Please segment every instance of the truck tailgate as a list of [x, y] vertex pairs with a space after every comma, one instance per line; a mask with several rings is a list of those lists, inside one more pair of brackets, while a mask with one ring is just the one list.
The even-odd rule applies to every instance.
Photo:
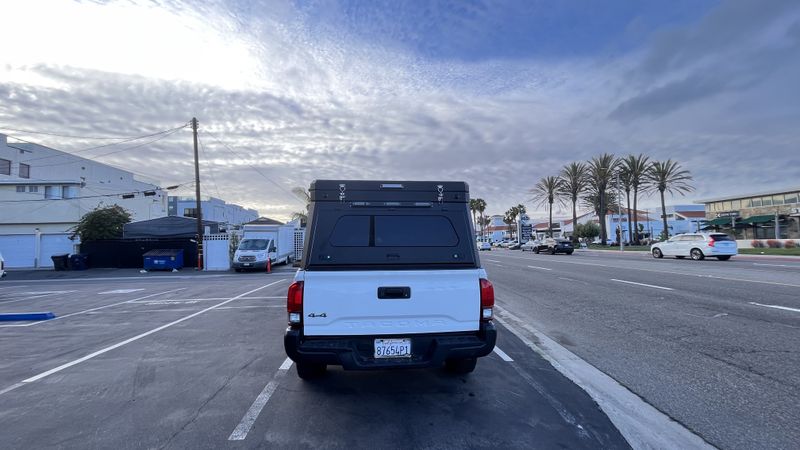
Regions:
[[480, 302], [479, 279], [486, 274], [482, 269], [463, 269], [465, 270], [369, 271], [305, 271], [303, 302], [303, 332], [308, 336], [375, 335], [394, 335], [470, 331], [479, 330]]

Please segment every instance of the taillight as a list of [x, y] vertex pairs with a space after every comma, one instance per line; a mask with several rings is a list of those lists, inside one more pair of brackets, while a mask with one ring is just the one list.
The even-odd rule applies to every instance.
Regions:
[[712, 236], [709, 240], [708, 245], [710, 247], [714, 247], [715, 243], [715, 241]]
[[494, 295], [494, 289], [492, 283], [486, 279], [480, 279], [480, 290], [481, 312], [481, 321], [490, 321], [493, 317]]
[[288, 290], [287, 299], [288, 322], [293, 325], [301, 323], [303, 298], [303, 281], [298, 281], [291, 284]]

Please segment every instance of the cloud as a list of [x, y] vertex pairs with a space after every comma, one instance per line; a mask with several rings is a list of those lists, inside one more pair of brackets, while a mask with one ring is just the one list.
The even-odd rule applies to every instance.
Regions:
[[[329, 2], [306, 8], [290, 3], [211, 3], [198, 13], [179, 2], [90, 6], [108, 16], [142, 7], [133, 17], [169, 17], [181, 31], [173, 37], [168, 27], [156, 27], [164, 48], [145, 47], [167, 67], [152, 70], [105, 63], [106, 52], [92, 46], [77, 60], [57, 58], [46, 52], [17, 58], [0, 51], [0, 126], [75, 134], [140, 135], [200, 119], [202, 193], [259, 209], [262, 215], [283, 218], [304, 207], [288, 191], [318, 178], [451, 179], [469, 181], [473, 196], [487, 199], [490, 213], [499, 213], [530, 198], [528, 191], [540, 177], [556, 174], [566, 162], [587, 159], [601, 151], [645, 153], [656, 159], [677, 158], [695, 174], [698, 198], [728, 192], [731, 172], [751, 181], [754, 191], [784, 186], [800, 174], [795, 154], [799, 140], [797, 94], [789, 92], [799, 67], [791, 58], [799, 29], [776, 10], [741, 26], [740, 44], [710, 43], [701, 50], [685, 48], [722, 25], [708, 18], [731, 6], [725, 4], [689, 25], [683, 18], [668, 31], [645, 34], [645, 46], [624, 52], [606, 52], [582, 43], [559, 59], [551, 52], [505, 50], [482, 45], [474, 58], [464, 58], [482, 37], [497, 43], [498, 27], [506, 22], [519, 34], [524, 28], [497, 9], [480, 5], [437, 9], [419, 23], [400, 3], [398, 14], [371, 5], [363, 16], [359, 6]], [[193, 179], [191, 136], [187, 129], [151, 145], [116, 153], [122, 146], [85, 152], [89, 157], [138, 172], [167, 186]], [[192, 58], [209, 48], [204, 60], [191, 67], [201, 74], [183, 74], [184, 55], [168, 59], [177, 44], [203, 37], [207, 44], [187, 51]], [[90, 147], [97, 142], [41, 136], [22, 136], [67, 151]], [[634, 20], [635, 13], [615, 14], [614, 23]], [[231, 45], [231, 60], [216, 52]], [[656, 13], [635, 20], [652, 25]], [[109, 42], [121, 42], [121, 36], [109, 31]], [[607, 30], [603, 42], [614, 42], [614, 33]], [[428, 50], [418, 48], [427, 38], [432, 39]], [[193, 26], [201, 16], [206, 30]], [[471, 32], [473, 40], [455, 42]], [[218, 65], [207, 75], [201, 70]], [[391, 24], [385, 36], [379, 30]]]

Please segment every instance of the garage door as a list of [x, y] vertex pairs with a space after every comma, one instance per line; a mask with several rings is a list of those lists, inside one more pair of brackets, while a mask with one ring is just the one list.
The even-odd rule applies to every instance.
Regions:
[[28, 235], [4, 235], [0, 236], [0, 253], [2, 253], [7, 268], [29, 268], [34, 267], [35, 241], [34, 234]]
[[75, 242], [69, 239], [69, 234], [42, 234], [41, 239], [41, 254], [40, 267], [53, 267], [51, 256], [58, 254], [69, 254], [73, 253], [73, 249]]

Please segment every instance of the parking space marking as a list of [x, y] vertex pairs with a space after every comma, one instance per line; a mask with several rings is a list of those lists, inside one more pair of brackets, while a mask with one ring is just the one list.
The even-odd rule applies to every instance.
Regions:
[[88, 313], [99, 310], [137, 301], [182, 290], [187, 288], [178, 288], [145, 296], [130, 300], [115, 303], [68, 314], [57, 316], [55, 318], [45, 321], [41, 321], [22, 324], [18, 324], [0, 325], [0, 327], [27, 327], [45, 323], [49, 323], [69, 317]]
[[32, 383], [103, 354], [173, 326], [193, 318], [204, 313], [215, 309], [237, 300], [245, 296], [287, 280], [284, 278], [231, 298], [225, 301], [166, 324], [158, 327], [92, 353], [26, 379], [21, 383]]
[[652, 288], [664, 290], [673, 291], [674, 289], [672, 288], [654, 285], [636, 282], [616, 279], [611, 279], [611, 281], [628, 284], [635, 285]]
[[239, 441], [244, 440], [263, 409], [273, 394], [277, 387], [281, 378], [285, 377], [289, 369], [293, 363], [291, 359], [287, 357], [273, 377], [267, 384], [262, 391], [257, 397], [240, 422], [228, 438], [229, 441]]
[[502, 350], [499, 347], [495, 346], [493, 351], [505, 361], [508, 362], [513, 362], [514, 360], [507, 354]]
[[139, 288], [137, 289], [120, 289], [98, 293], [98, 295], [117, 294], [124, 294], [131, 293], [144, 290], [144, 288]]
[[752, 305], [771, 308], [790, 311], [795, 312], [800, 312], [800, 309], [782, 306], [778, 305], [774, 305], [762, 304], [754, 302], [747, 302]]
[[553, 270], [550, 268], [541, 267], [537, 266], [532, 266], [528, 265], [527, 267], [529, 268], [542, 270], [551, 271]]
[[30, 292], [19, 292], [14, 294], [19, 295], [24, 295], [27, 297], [8, 300], [0, 301], [0, 304], [8, 304], [22, 301], [31, 300], [47, 297], [51, 295], [73, 293], [77, 291], [73, 290], [70, 290], [68, 291], [52, 291]]

